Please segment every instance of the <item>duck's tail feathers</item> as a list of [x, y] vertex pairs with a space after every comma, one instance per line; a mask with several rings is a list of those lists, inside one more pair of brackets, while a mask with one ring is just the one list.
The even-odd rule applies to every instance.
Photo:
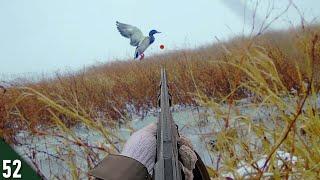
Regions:
[[134, 57], [134, 59], [137, 59], [138, 58], [140, 54], [138, 50], [136, 49]]

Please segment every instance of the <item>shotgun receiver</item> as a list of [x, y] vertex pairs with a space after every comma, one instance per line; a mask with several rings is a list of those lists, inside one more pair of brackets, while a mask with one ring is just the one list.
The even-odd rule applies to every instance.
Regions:
[[171, 96], [168, 91], [166, 72], [164, 68], [161, 68], [161, 77], [160, 88], [159, 105], [161, 109], [160, 116], [158, 120], [157, 131], [157, 150], [156, 161], [154, 169], [154, 180], [182, 180], [181, 172], [181, 168], [179, 164], [178, 155], [177, 139], [179, 135], [178, 132], [177, 127], [173, 120], [172, 115], [170, 111], [171, 101]]

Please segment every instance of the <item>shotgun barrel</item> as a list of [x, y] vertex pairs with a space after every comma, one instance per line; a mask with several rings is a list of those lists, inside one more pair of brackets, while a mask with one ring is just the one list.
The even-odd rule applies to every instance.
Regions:
[[182, 180], [181, 172], [181, 168], [179, 164], [178, 155], [178, 150], [177, 139], [179, 135], [178, 132], [177, 127], [173, 120], [172, 115], [170, 111], [171, 101], [171, 96], [169, 93], [167, 82], [167, 78], [165, 68], [161, 68], [160, 96], [159, 97], [159, 105], [161, 109], [160, 115], [158, 120], [157, 131], [157, 153], [155, 166], [154, 171], [154, 180]]

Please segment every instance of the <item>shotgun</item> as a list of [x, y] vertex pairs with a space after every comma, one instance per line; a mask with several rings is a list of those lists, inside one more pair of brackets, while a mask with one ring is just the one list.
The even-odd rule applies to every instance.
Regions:
[[181, 172], [181, 168], [179, 164], [178, 155], [177, 137], [179, 136], [177, 127], [173, 120], [172, 115], [170, 111], [171, 101], [171, 96], [168, 90], [167, 80], [165, 68], [161, 68], [160, 96], [158, 100], [161, 110], [160, 115], [158, 119], [157, 132], [157, 150], [156, 161], [154, 169], [154, 174], [153, 178], [156, 180], [182, 180]]

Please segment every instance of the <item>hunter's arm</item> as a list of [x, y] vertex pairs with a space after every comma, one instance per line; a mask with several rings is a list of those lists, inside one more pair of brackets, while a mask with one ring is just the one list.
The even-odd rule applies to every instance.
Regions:
[[89, 172], [89, 175], [93, 176], [98, 179], [111, 180], [150, 180], [151, 178], [148, 172], [146, 167], [143, 164], [136, 160], [132, 158], [126, 156], [120, 155], [109, 155], [97, 165], [94, 169]]

